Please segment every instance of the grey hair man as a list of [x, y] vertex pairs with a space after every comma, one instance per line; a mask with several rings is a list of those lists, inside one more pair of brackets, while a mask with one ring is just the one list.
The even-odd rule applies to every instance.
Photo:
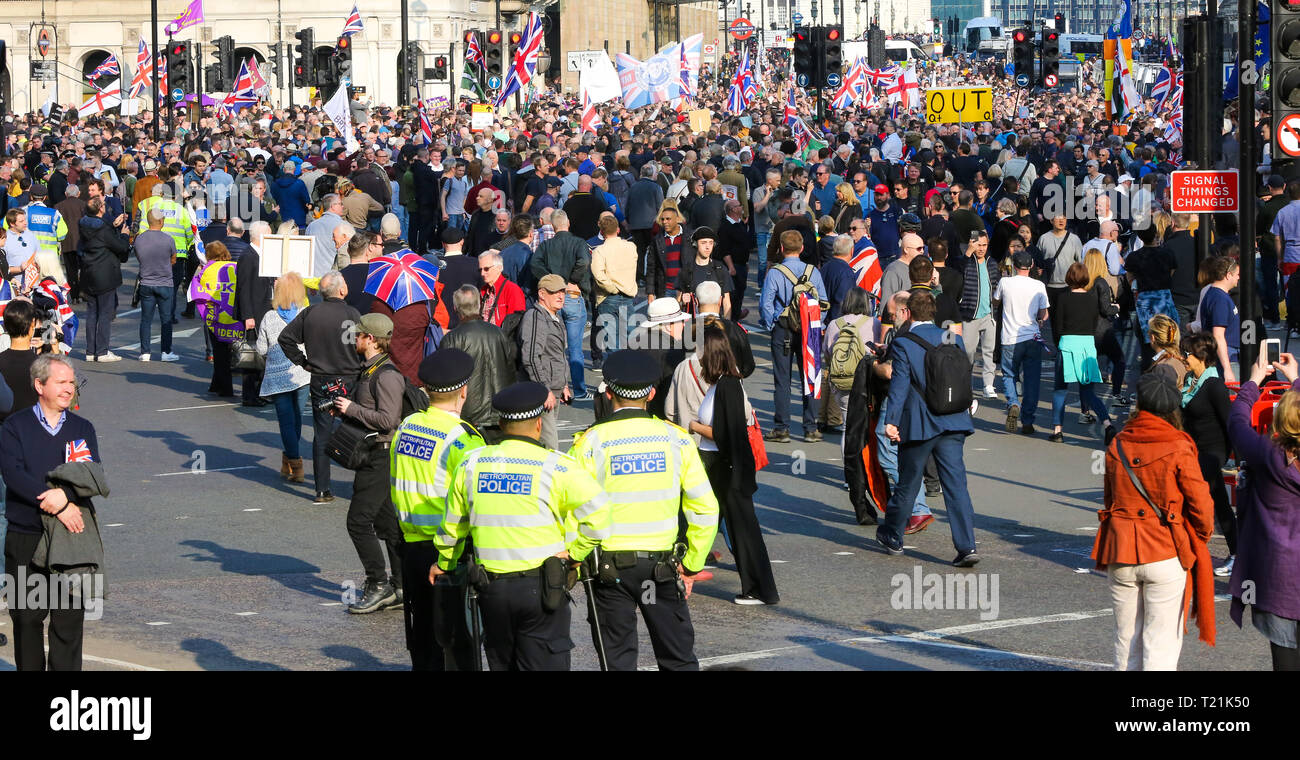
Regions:
[[[465, 404], [461, 411], [461, 417], [476, 427], [487, 441], [500, 442], [499, 418], [491, 403], [492, 396], [515, 381], [514, 365], [510, 359], [509, 340], [498, 326], [481, 318], [480, 292], [472, 285], [463, 285], [453, 293], [452, 304], [460, 321], [444, 338], [440, 346], [455, 348], [464, 351], [474, 359], [474, 372], [470, 378]], [[494, 256], [499, 260], [499, 254], [489, 253], [480, 254], [480, 263]]]
[[329, 270], [320, 278], [319, 288], [323, 301], [306, 308], [283, 329], [278, 342], [288, 361], [311, 372], [310, 390], [314, 428], [313, 457], [316, 497], [314, 503], [319, 505], [333, 501], [330, 478], [330, 459], [326, 452], [326, 447], [333, 429], [332, 401], [347, 394], [359, 374], [361, 366], [355, 346], [360, 313], [344, 301], [349, 289], [341, 271]]

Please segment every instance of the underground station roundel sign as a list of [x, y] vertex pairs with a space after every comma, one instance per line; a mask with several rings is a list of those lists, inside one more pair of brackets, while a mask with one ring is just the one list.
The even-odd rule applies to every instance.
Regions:
[[744, 40], [749, 38], [754, 33], [755, 29], [754, 25], [746, 18], [741, 17], [733, 21], [729, 28], [730, 33], [736, 40]]

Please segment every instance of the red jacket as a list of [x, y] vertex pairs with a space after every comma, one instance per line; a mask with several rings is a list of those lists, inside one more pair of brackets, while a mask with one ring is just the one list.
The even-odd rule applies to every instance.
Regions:
[[484, 306], [483, 318], [488, 321], [500, 327], [505, 317], [511, 313], [524, 311], [527, 307], [526, 299], [521, 288], [503, 275], [497, 280], [497, 289], [496, 300], [489, 310], [489, 298], [493, 295], [492, 287], [485, 284], [480, 289], [481, 301]]
[[[1213, 530], [1213, 503], [1208, 487], [1201, 474], [1196, 447], [1190, 436], [1155, 415], [1142, 411], [1126, 424], [1107, 450], [1104, 489], [1104, 507], [1099, 514], [1100, 525], [1092, 554], [1098, 570], [1105, 570], [1110, 563], [1145, 564], [1177, 557], [1189, 574], [1184, 603], [1192, 602], [1201, 640], [1214, 644], [1214, 582], [1207, 542]], [[1168, 523], [1163, 522], [1133, 484], [1117, 452], [1120, 442], [1135, 474], [1155, 504], [1167, 512]]]
[[392, 362], [411, 382], [419, 386], [418, 369], [425, 355], [425, 336], [429, 321], [429, 303], [423, 301], [411, 304], [395, 312], [381, 299], [375, 298], [371, 307], [371, 313], [378, 313], [389, 317], [393, 321], [394, 329], [390, 344], [389, 354]]

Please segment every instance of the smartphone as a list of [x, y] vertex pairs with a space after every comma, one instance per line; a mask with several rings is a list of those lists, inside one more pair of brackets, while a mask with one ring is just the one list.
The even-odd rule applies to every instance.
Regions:
[[1267, 339], [1262, 342], [1262, 350], [1265, 352], [1266, 362], [1270, 366], [1280, 360], [1281, 352], [1281, 344], [1280, 339]]

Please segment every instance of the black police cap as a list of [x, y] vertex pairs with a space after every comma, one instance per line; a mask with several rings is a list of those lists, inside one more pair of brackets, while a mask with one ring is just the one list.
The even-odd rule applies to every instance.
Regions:
[[647, 397], [660, 378], [660, 364], [648, 351], [625, 349], [614, 352], [607, 357], [601, 370], [608, 388], [614, 395], [627, 399], [639, 399]]
[[529, 420], [541, 416], [545, 411], [545, 404], [550, 391], [538, 382], [517, 382], [496, 393], [492, 399], [492, 406], [499, 414], [501, 419], [507, 421]]
[[469, 354], [456, 348], [444, 347], [425, 357], [421, 362], [418, 369], [418, 377], [432, 392], [443, 393], [458, 390], [466, 385], [474, 370], [475, 365], [474, 358]]

